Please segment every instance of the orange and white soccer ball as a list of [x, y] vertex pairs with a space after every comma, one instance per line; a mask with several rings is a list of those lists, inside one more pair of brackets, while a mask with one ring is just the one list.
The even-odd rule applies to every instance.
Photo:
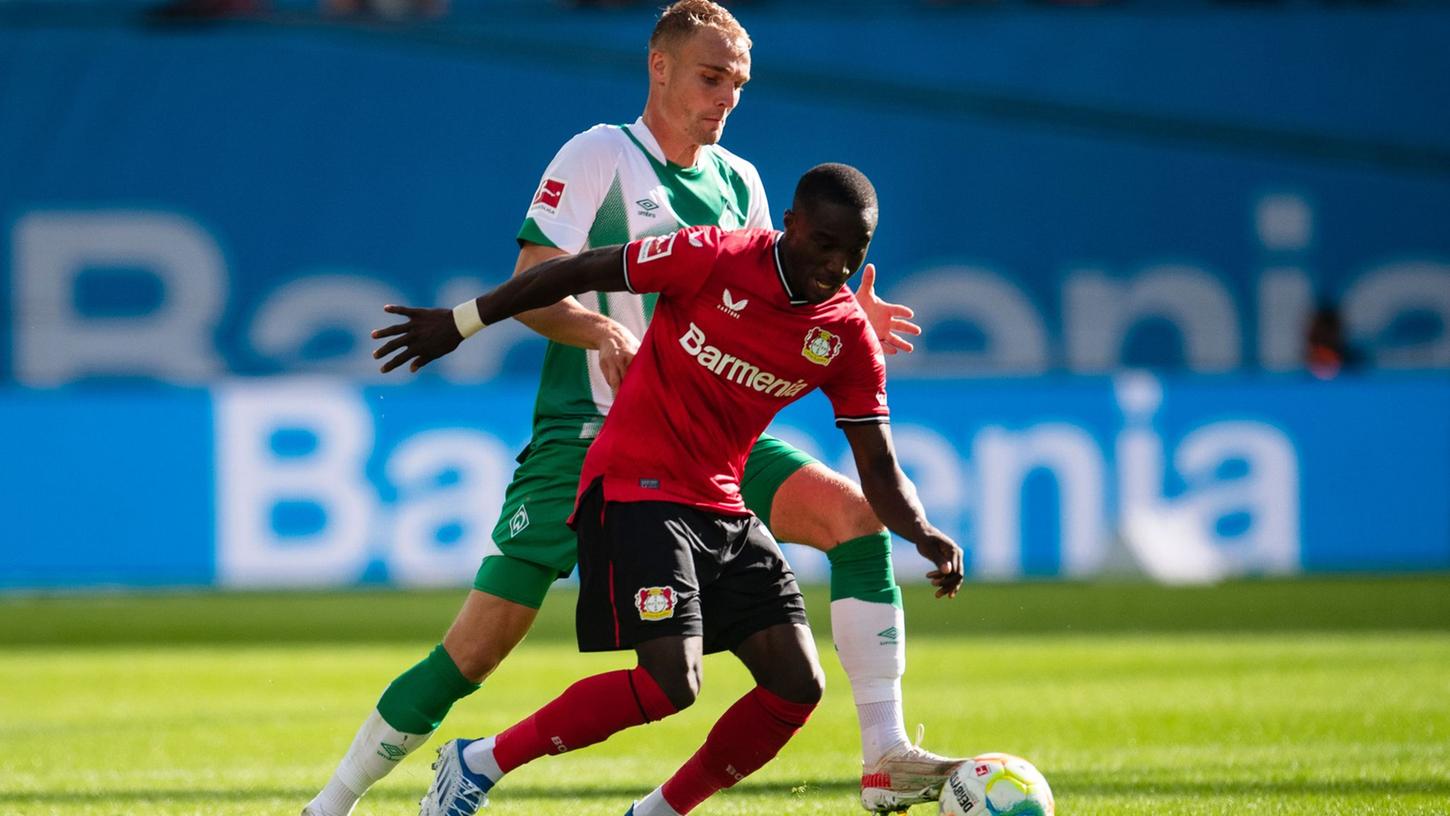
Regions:
[[963, 763], [948, 779], [942, 790], [939, 813], [943, 816], [1054, 816], [1055, 806], [1053, 795], [1045, 778], [1031, 763], [1019, 757], [1001, 753], [988, 753], [973, 758]]

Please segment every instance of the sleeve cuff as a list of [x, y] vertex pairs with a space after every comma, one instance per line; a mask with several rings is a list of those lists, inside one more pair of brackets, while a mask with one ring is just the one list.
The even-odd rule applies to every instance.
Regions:
[[560, 249], [571, 254], [576, 254], [583, 249], [587, 241], [587, 233], [565, 224], [554, 222], [548, 224], [549, 231], [558, 236], [558, 240], [546, 233], [542, 225], [534, 217], [527, 217], [515, 238], [520, 244], [529, 243]]
[[838, 416], [835, 421], [837, 427], [844, 427], [848, 425], [889, 424], [890, 420], [889, 415], [868, 415], [862, 416], [850, 417]]

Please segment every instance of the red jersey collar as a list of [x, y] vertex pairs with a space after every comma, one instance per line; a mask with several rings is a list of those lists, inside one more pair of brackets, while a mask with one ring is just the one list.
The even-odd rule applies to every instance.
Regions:
[[785, 233], [777, 233], [773, 246], [773, 256], [779, 279], [783, 289], [789, 301], [790, 305], [795, 306], [809, 305], [808, 300], [795, 294], [791, 287], [784, 270], [780, 255], [779, 245]]

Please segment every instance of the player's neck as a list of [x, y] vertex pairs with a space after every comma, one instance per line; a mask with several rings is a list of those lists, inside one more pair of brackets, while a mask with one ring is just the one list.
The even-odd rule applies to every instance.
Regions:
[[641, 118], [668, 161], [683, 167], [693, 167], [699, 155], [701, 146], [684, 133], [670, 127], [667, 119], [648, 105]]

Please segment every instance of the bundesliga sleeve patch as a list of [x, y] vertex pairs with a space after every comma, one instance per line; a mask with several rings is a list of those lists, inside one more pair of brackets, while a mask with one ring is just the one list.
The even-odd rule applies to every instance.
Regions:
[[640, 241], [637, 262], [641, 264], [667, 257], [672, 253], [675, 240], [679, 233], [675, 232], [664, 235], [649, 237]]
[[672, 587], [645, 587], [638, 590], [635, 597], [635, 604], [641, 619], [647, 621], [655, 621], [667, 619], [673, 617], [676, 603], [676, 595]]
[[566, 182], [552, 178], [544, 178], [531, 204], [530, 210], [539, 209], [551, 215], [557, 214], [566, 186]]

